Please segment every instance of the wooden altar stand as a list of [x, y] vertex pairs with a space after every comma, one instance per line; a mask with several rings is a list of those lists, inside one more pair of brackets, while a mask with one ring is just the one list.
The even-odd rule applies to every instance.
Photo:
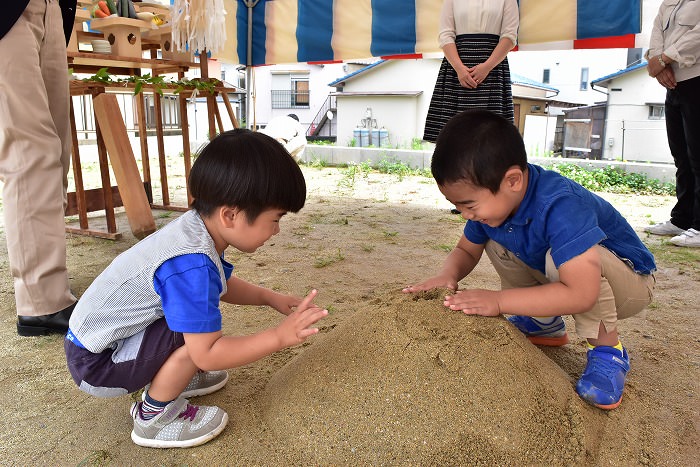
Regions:
[[[87, 95], [92, 98], [95, 120], [101, 187], [85, 190], [75, 120], [71, 99], [71, 129], [73, 148], [72, 160], [76, 191], [69, 194], [66, 215], [78, 215], [79, 227], [66, 227], [67, 232], [109, 239], [118, 239], [122, 235], [117, 229], [114, 209], [123, 205], [133, 234], [138, 238], [142, 238], [156, 230], [151, 209], [162, 209], [176, 211], [186, 211], [189, 206], [175, 206], [170, 202], [161, 105], [162, 94], [148, 85], [135, 98], [138, 129], [142, 158], [142, 180], [114, 93], [134, 93], [134, 84], [115, 86], [107, 85], [97, 82], [74, 81], [70, 84], [71, 96]], [[196, 63], [148, 58], [139, 58], [79, 52], [68, 52], [69, 65], [75, 73], [94, 73], [101, 68], [107, 67], [110, 75], [140, 75], [142, 69], [150, 69], [153, 75], [175, 73], [182, 79], [185, 71]], [[161, 186], [162, 204], [154, 205], [151, 182], [151, 173], [145, 114], [144, 95], [147, 91], [154, 96], [155, 125]], [[210, 136], [216, 135], [216, 127], [223, 132], [223, 123], [215, 101], [217, 95], [223, 98], [230, 119], [236, 129], [239, 125], [228, 98], [228, 94], [241, 92], [235, 89], [216, 86], [213, 93], [199, 92], [198, 96], [206, 97]], [[189, 178], [191, 161], [187, 99], [193, 97], [193, 89], [185, 89], [179, 92], [179, 101], [185, 173], [185, 180]], [[106, 230], [91, 228], [89, 224], [88, 213], [101, 210], [105, 212]], [[151, 48], [153, 56], [157, 46], [152, 41], [144, 40], [142, 47], [147, 50]], [[173, 94], [176, 86], [166, 85], [160, 90], [164, 94]], [[116, 187], [111, 185], [109, 171], [110, 163], [117, 183]], [[202, 77], [206, 76], [206, 64], [202, 64]], [[187, 186], [188, 204], [191, 200]]]

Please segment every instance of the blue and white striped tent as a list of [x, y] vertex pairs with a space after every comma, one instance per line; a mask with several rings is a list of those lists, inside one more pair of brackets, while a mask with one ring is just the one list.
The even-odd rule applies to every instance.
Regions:
[[[374, 57], [418, 57], [440, 51], [437, 43], [438, 21], [442, 0], [260, 0], [250, 9], [255, 0], [225, 0], [227, 44], [215, 57], [228, 62], [253, 65], [304, 62], [329, 62]], [[518, 50], [592, 48], [621, 48], [642, 47], [637, 36], [641, 29], [641, 0], [519, 0], [521, 16]], [[252, 46], [251, 61], [247, 55], [249, 39]], [[252, 18], [251, 34], [248, 33], [249, 12]]]

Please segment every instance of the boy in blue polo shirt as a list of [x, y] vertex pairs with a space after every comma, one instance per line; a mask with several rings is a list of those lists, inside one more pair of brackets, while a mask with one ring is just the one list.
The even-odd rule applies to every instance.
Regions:
[[[557, 346], [569, 343], [562, 314], [573, 315], [577, 333], [588, 341], [587, 365], [576, 386], [577, 393], [589, 403], [603, 409], [615, 409], [621, 402], [625, 377], [629, 369], [629, 355], [618, 339], [617, 321], [639, 313], [651, 302], [656, 268], [653, 256], [620, 213], [606, 201], [559, 174], [528, 163], [523, 141], [516, 127], [501, 117], [487, 111], [467, 111], [457, 115], [448, 122], [438, 137], [431, 165], [432, 173], [442, 194], [459, 209], [467, 222], [464, 233], [436, 276], [405, 288], [403, 292], [416, 292], [440, 287], [455, 290], [443, 302], [449, 309], [486, 316], [511, 315], [508, 319], [535, 344]], [[501, 279], [502, 290], [458, 289], [458, 283], [474, 269], [485, 250]]]

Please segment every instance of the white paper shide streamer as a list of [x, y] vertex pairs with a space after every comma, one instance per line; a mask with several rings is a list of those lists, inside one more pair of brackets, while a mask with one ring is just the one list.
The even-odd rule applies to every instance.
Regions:
[[226, 41], [225, 12], [223, 0], [175, 0], [172, 6], [172, 42], [178, 50], [185, 51], [188, 45], [190, 51], [201, 51], [206, 50], [214, 53], [222, 49]]

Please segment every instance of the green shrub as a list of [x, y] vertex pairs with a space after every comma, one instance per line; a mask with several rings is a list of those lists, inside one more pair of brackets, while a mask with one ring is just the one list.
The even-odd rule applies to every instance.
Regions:
[[628, 173], [617, 167], [607, 166], [600, 168], [588, 168], [569, 163], [552, 164], [549, 168], [575, 181], [591, 191], [618, 193], [627, 193], [651, 195], [675, 195], [675, 185], [671, 183], [664, 183], [656, 179], [652, 179], [643, 174], [633, 173]]

